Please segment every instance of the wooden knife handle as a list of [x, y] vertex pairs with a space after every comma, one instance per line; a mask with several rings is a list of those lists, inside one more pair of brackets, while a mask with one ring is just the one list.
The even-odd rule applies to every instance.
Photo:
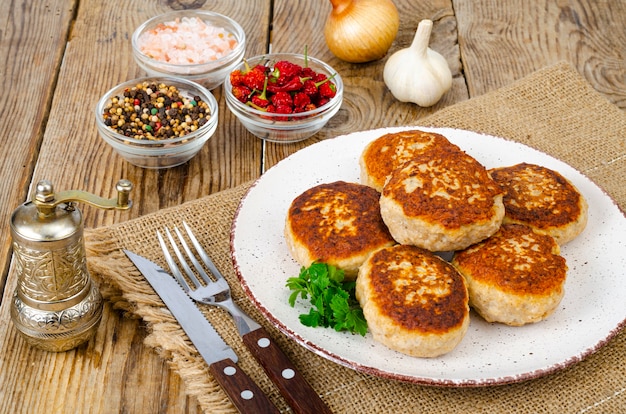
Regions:
[[269, 399], [252, 379], [235, 363], [230, 359], [225, 359], [208, 365], [211, 373], [226, 393], [239, 412], [243, 414], [254, 413], [273, 413], [278, 414], [279, 410]]
[[271, 338], [265, 328], [259, 328], [243, 336], [244, 343], [264, 369], [269, 377], [279, 389], [282, 395], [296, 414], [317, 414], [332, 413], [325, 403], [297, 370], [291, 361]]

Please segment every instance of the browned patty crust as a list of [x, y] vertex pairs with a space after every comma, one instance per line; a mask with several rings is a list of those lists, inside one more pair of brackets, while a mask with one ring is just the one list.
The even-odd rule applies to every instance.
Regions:
[[[433, 158], [428, 154], [420, 154], [393, 173], [382, 194], [393, 198], [398, 204], [402, 205], [405, 215], [409, 217], [418, 217], [426, 221], [438, 224], [449, 229], [458, 229], [464, 225], [492, 219], [494, 214], [494, 198], [503, 193], [501, 188], [493, 181], [485, 168], [472, 157], [461, 151], [447, 149], [439, 152], [437, 157]], [[415, 178], [420, 182], [414, 188], [406, 182]]]
[[[305, 250], [309, 258], [306, 262], [319, 261], [337, 265], [343, 261], [369, 254], [371, 250], [395, 243], [381, 217], [379, 203], [380, 193], [372, 188], [361, 184], [338, 181], [331, 183], [321, 184], [307, 190], [293, 200], [287, 215], [286, 232], [297, 247]], [[358, 271], [358, 265], [349, 265], [355, 269], [354, 274]], [[360, 259], [359, 266], [365, 258]], [[311, 263], [301, 263], [306, 266]]]
[[372, 254], [368, 260], [370, 265], [369, 276], [370, 287], [376, 294], [373, 300], [381, 313], [405, 330], [439, 334], [461, 326], [468, 315], [468, 295], [463, 278], [454, 267], [432, 253], [418, 247], [405, 245], [395, 245], [395, 246], [381, 249]]
[[381, 191], [386, 180], [393, 170], [413, 158], [416, 154], [450, 147], [460, 149], [441, 134], [416, 130], [410, 130], [394, 133], [388, 133], [376, 139], [368, 144], [361, 155], [360, 162], [362, 182]]
[[485, 168], [476, 160], [459, 149], [441, 149], [435, 154], [428, 153], [416, 155], [413, 159], [394, 170], [384, 186], [380, 200], [381, 215], [391, 234], [398, 243], [413, 245], [432, 251], [450, 251], [463, 249], [492, 235], [501, 225], [505, 210], [502, 201], [502, 190], [491, 178]]
[[516, 224], [503, 224], [499, 231], [488, 239], [465, 250], [455, 253], [453, 264], [464, 274], [469, 273], [473, 279], [479, 282], [493, 286], [502, 291], [519, 295], [530, 295], [539, 296], [550, 295], [561, 291], [566, 278], [567, 266], [565, 260], [560, 254], [559, 246], [551, 236], [536, 233], [528, 226]]
[[587, 203], [576, 187], [558, 172], [539, 165], [521, 163], [510, 167], [493, 168], [490, 172], [494, 180], [499, 183], [504, 191], [503, 201], [505, 208], [505, 217], [504, 222], [526, 224], [541, 232], [552, 235], [562, 244], [576, 237], [585, 227], [587, 220]]
[[541, 321], [554, 312], [563, 298], [567, 267], [564, 258], [559, 255], [559, 246], [551, 236], [535, 232], [528, 226], [516, 224], [503, 224], [498, 232], [487, 240], [460, 252], [455, 253], [452, 263], [466, 279], [470, 298], [470, 304], [487, 322], [498, 322], [513, 326], [520, 326]]

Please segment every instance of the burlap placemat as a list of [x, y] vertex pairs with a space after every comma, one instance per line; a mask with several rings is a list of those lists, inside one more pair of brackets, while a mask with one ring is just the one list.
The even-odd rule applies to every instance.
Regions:
[[[596, 353], [578, 364], [554, 374], [522, 383], [480, 388], [443, 388], [423, 386], [372, 377], [341, 366], [316, 355], [293, 342], [266, 323], [238, 286], [229, 255], [230, 225], [239, 202], [249, 186], [245, 185], [111, 227], [87, 230], [86, 235], [90, 269], [107, 299], [146, 322], [149, 330], [146, 343], [157, 351], [184, 380], [188, 394], [196, 397], [205, 411], [212, 413], [231, 413], [235, 410], [209, 373], [205, 364], [175, 320], [120, 249], [127, 248], [147, 257], [166, 267], [154, 235], [156, 230], [185, 220], [189, 222], [233, 287], [233, 295], [243, 309], [263, 323], [335, 413], [438, 413], [451, 412], [474, 413], [510, 412], [531, 413], [613, 413], [626, 411], [626, 335], [623, 331]], [[422, 125], [453, 127], [483, 132], [523, 143], [553, 155], [580, 170], [608, 192], [624, 210], [626, 206], [626, 114], [598, 94], [567, 64], [561, 63], [539, 71], [509, 86], [477, 98], [446, 108], [423, 120]], [[276, 389], [243, 346], [230, 319], [220, 309], [203, 307], [207, 317], [240, 357], [240, 364], [283, 411], [289, 410]]]

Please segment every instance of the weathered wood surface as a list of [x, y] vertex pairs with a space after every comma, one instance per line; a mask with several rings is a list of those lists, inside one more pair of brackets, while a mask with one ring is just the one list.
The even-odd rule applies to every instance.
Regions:
[[3, 1], [0, 5], [0, 83], [2, 90], [0, 97], [0, 121], [2, 125], [0, 132], [0, 221], [0, 270], [2, 274], [0, 281], [0, 291], [3, 290], [9, 264], [10, 238], [8, 223], [13, 209], [25, 200], [49, 111], [58, 72], [76, 5], [74, 0], [54, 0], [41, 5], [35, 2], [19, 1]]
[[[145, 332], [140, 321], [130, 319], [107, 304], [97, 336], [86, 346], [62, 354], [51, 354], [31, 349], [18, 337], [9, 320], [9, 300], [17, 279], [10, 267], [9, 217], [14, 208], [26, 199], [28, 188], [42, 178], [51, 179], [59, 190], [77, 188], [112, 198], [116, 180], [126, 177], [135, 183], [134, 208], [123, 214], [81, 206], [88, 227], [101, 226], [139, 216], [247, 182], [289, 154], [316, 141], [359, 130], [397, 125], [418, 124], [421, 118], [441, 108], [504, 86], [538, 69], [561, 60], [569, 61], [607, 99], [626, 110], [626, 2], [605, 0], [555, 1], [434, 0], [395, 0], [401, 16], [400, 30], [390, 52], [409, 46], [420, 19], [429, 18], [435, 22], [431, 47], [445, 56], [454, 74], [453, 88], [436, 106], [426, 109], [395, 101], [382, 81], [383, 60], [358, 66], [337, 60], [325, 46], [322, 30], [331, 6], [326, 0], [223, 0], [208, 2], [201, 0], [49, 1], [45, 3], [15, 0], [0, 3], [0, 80], [3, 86], [0, 105], [1, 138], [0, 167], [0, 292], [4, 288], [0, 310], [0, 412], [159, 412], [163, 413], [198, 412], [197, 402], [186, 398], [181, 380], [143, 343]], [[301, 52], [306, 44], [310, 54], [330, 63], [340, 72], [346, 85], [344, 104], [335, 118], [315, 137], [300, 144], [263, 144], [247, 132], [226, 109], [220, 88], [214, 91], [220, 103], [219, 130], [197, 157], [185, 165], [165, 171], [142, 170], [126, 163], [98, 138], [92, 111], [101, 94], [116, 84], [143, 74], [131, 58], [130, 37], [136, 26], [151, 16], [179, 7], [201, 7], [232, 16], [243, 26], [248, 37], [247, 57], [269, 51], [284, 52]]]

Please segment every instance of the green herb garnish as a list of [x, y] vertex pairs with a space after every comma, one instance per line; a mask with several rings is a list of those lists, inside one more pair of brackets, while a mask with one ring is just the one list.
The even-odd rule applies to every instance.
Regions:
[[308, 314], [300, 314], [299, 319], [303, 325], [311, 327], [331, 327], [338, 331], [347, 331], [365, 336], [367, 332], [367, 323], [364, 317], [363, 312], [355, 296], [355, 282], [344, 282], [344, 271], [333, 266], [320, 262], [316, 262], [307, 268], [302, 267], [298, 277], [292, 277], [287, 280], [286, 286], [293, 291], [289, 298], [289, 303], [293, 308], [298, 297], [305, 299], [310, 298], [311, 307]]

